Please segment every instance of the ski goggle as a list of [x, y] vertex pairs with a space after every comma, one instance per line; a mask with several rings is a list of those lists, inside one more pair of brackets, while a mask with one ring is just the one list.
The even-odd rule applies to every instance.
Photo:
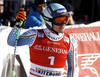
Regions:
[[73, 13], [68, 13], [68, 17], [73, 16], [75, 14]]
[[38, 7], [43, 7], [41, 6], [45, 7], [48, 5], [45, 3], [43, 4], [38, 4]]
[[54, 18], [53, 23], [56, 25], [61, 26], [63, 24], [68, 22], [68, 17], [66, 16], [62, 17], [60, 17]]

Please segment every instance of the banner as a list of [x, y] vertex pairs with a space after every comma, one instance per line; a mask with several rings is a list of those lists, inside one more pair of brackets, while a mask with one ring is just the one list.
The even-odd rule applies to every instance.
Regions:
[[78, 62], [79, 70], [78, 77], [100, 77], [100, 64], [99, 66], [100, 62], [100, 27], [95, 26], [97, 27], [86, 27], [72, 28], [66, 28], [66, 33], [68, 33], [75, 38], [78, 42], [77, 41], [78, 45]]

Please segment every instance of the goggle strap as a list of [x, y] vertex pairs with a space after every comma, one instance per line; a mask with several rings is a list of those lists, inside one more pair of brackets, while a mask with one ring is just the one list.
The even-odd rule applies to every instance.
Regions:
[[39, 7], [46, 6], [48, 5], [45, 4], [38, 4]]

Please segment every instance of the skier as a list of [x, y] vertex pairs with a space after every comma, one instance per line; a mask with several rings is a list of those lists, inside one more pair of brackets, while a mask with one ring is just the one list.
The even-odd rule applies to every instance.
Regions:
[[[53, 3], [49, 5], [48, 5], [45, 10], [44, 13], [44, 20], [45, 18], [47, 28], [41, 29], [29, 29], [23, 33], [19, 35], [19, 38], [17, 44], [19, 46], [27, 45], [29, 46], [30, 54], [30, 65], [31, 63], [30, 70], [30, 76], [28, 77], [67, 77], [77, 77], [76, 75], [77, 71], [76, 70], [77, 66], [77, 62], [76, 49], [76, 45], [75, 40], [71, 39], [69, 35], [68, 34], [64, 32], [66, 24], [68, 23], [68, 16], [67, 11], [63, 5], [57, 3]], [[19, 22], [17, 22], [15, 27], [13, 28], [8, 37], [8, 43], [10, 46], [14, 46], [15, 44], [17, 31], [19, 27], [21, 29], [19, 25]], [[19, 19], [24, 21], [26, 20], [26, 16], [24, 12], [20, 11], [19, 12], [17, 15], [16, 20], [20, 20]], [[66, 66], [67, 64], [68, 68], [67, 70]]]

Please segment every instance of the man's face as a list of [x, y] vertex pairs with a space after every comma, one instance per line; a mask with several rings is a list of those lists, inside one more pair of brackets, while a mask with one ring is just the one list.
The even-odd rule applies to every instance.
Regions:
[[38, 11], [43, 14], [45, 9], [47, 5], [45, 4], [39, 4], [37, 7], [37, 11]]
[[72, 18], [72, 17], [74, 13], [71, 11], [69, 11], [68, 14], [69, 19]]

